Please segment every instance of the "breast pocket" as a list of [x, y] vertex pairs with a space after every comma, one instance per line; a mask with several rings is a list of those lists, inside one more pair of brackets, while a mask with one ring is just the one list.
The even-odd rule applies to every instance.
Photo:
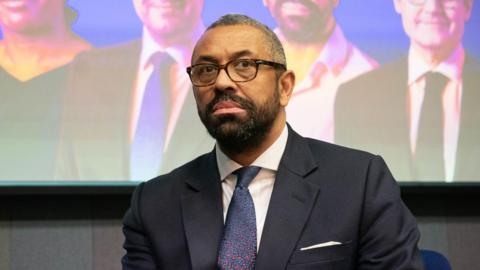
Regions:
[[289, 261], [287, 268], [289, 270], [303, 270], [318, 269], [325, 270], [334, 269], [336, 270], [347, 269], [350, 259], [352, 256], [352, 246], [351, 242], [347, 242], [339, 245], [328, 246], [319, 248], [315, 248], [301, 251], [302, 250], [298, 250], [293, 253]]

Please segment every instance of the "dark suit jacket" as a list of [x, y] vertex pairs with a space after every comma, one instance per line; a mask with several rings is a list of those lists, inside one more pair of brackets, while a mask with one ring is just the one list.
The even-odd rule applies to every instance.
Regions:
[[[256, 262], [256, 270], [303, 269], [423, 269], [417, 246], [419, 234], [415, 220], [401, 200], [398, 186], [380, 157], [318, 141], [301, 137], [289, 128], [288, 142], [278, 169], [264, 227]], [[123, 269], [215, 269], [218, 248], [223, 229], [222, 190], [214, 150], [169, 173], [139, 185], [133, 195], [130, 208], [124, 218], [125, 248], [127, 252], [122, 261]], [[301, 248], [329, 241], [339, 241], [341, 245], [301, 251]]]
[[[139, 62], [141, 47], [140, 40], [126, 44], [92, 51], [79, 55], [72, 64], [70, 68], [62, 122], [62, 134], [56, 173], [56, 178], [60, 179], [83, 180], [126, 180], [130, 178], [129, 165], [130, 148], [129, 135], [129, 127], [133, 93]], [[161, 172], [166, 172], [182, 164], [211, 149], [213, 142], [198, 118], [193, 92], [189, 91], [164, 158]]]
[[[361, 149], [382, 155], [390, 166], [395, 177], [400, 180], [417, 180], [413, 172], [412, 159], [410, 148], [407, 95], [407, 58], [405, 57], [397, 61], [386, 65], [378, 69], [365, 74], [341, 86], [336, 97], [335, 114], [335, 143]], [[459, 181], [480, 180], [480, 145], [478, 141], [480, 137], [480, 110], [478, 104], [480, 97], [479, 87], [480, 83], [480, 72], [479, 65], [467, 56], [465, 62], [463, 70], [463, 88], [462, 105], [454, 180]]]

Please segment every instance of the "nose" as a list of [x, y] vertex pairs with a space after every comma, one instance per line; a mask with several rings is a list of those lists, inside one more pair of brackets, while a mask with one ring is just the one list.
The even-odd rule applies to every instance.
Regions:
[[231, 80], [227, 73], [226, 69], [220, 69], [215, 84], [215, 89], [219, 91], [235, 91], [236, 87], [236, 83]]
[[444, 0], [426, 0], [423, 6], [423, 8], [424, 10], [432, 12], [441, 10], [441, 9], [443, 5]]

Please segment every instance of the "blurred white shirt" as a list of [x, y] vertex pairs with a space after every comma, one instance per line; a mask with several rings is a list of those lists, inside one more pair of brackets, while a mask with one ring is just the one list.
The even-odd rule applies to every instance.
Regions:
[[[270, 199], [272, 193], [276, 175], [280, 162], [282, 156], [286, 146], [288, 137], [288, 128], [285, 126], [281, 134], [274, 143], [251, 164], [251, 166], [257, 166], [262, 168], [257, 175], [252, 181], [248, 187], [254, 203], [256, 219], [257, 239], [257, 250], [259, 249], [261, 237], [265, 221]], [[224, 221], [225, 223], [229, 205], [235, 189], [237, 178], [231, 173], [243, 166], [232, 160], [221, 151], [218, 145], [215, 147], [217, 160], [217, 165], [222, 183], [222, 196]]]
[[334, 106], [336, 94], [339, 85], [361, 74], [371, 70], [378, 66], [377, 62], [362, 52], [346, 39], [340, 27], [337, 25], [312, 66], [306, 78], [302, 81], [297, 83], [289, 103], [286, 108], [287, 114], [287, 119], [292, 128], [301, 135], [329, 142], [333, 142], [334, 138]]
[[453, 181], [460, 122], [462, 91], [462, 72], [465, 55], [464, 50], [462, 46], [458, 46], [446, 60], [433, 67], [428, 64], [415, 49], [410, 48], [408, 58], [408, 86], [410, 125], [410, 145], [412, 154], [415, 154], [419, 122], [425, 90], [425, 74], [431, 71], [440, 73], [447, 77], [448, 81], [442, 95], [444, 122], [443, 132], [444, 138], [444, 149], [445, 175], [447, 183]]

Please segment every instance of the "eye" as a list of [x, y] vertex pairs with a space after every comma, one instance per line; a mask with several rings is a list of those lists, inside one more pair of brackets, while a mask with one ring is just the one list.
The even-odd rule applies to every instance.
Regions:
[[203, 65], [199, 65], [195, 66], [195, 73], [201, 76], [203, 75], [207, 75], [211, 74], [216, 73], [216, 72], [218, 68], [214, 65], [206, 64], [201, 64]]
[[249, 59], [239, 59], [234, 62], [233, 65], [236, 70], [242, 70], [249, 69], [256, 66], [254, 65], [256, 65], [254, 61]]

